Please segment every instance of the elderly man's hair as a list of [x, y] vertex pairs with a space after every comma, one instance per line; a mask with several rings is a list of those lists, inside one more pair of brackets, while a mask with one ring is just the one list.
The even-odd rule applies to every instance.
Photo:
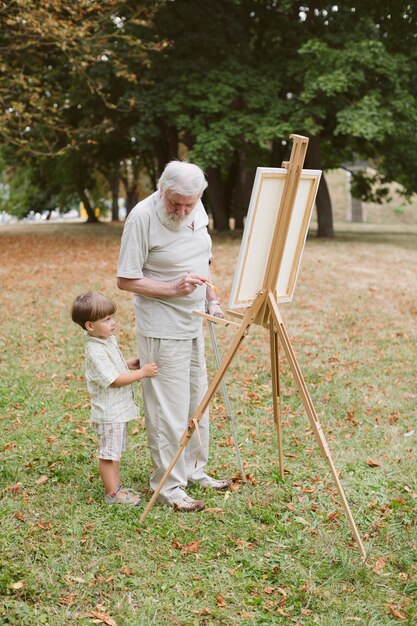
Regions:
[[202, 195], [208, 184], [205, 178], [203, 170], [194, 164], [183, 161], [175, 160], [167, 164], [159, 180], [158, 189], [163, 192], [168, 190], [172, 192], [185, 196]]

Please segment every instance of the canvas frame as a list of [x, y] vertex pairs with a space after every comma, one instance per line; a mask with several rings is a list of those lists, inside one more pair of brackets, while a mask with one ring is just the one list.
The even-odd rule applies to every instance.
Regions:
[[275, 168], [257, 167], [247, 217], [229, 301], [229, 310], [249, 307], [265, 284], [266, 275], [275, 233], [280, 232], [280, 239], [275, 243], [282, 249], [275, 287], [275, 296], [278, 303], [292, 301], [302, 256], [321, 175], [321, 170], [301, 170], [297, 191], [289, 220], [282, 209], [285, 181], [289, 171], [285, 168]]

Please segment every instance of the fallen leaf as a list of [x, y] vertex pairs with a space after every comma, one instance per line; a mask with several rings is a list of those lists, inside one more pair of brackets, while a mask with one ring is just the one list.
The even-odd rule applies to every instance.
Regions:
[[11, 583], [10, 586], [11, 589], [17, 590], [22, 589], [26, 581], [25, 580], [21, 580], [14, 583]]
[[69, 594], [66, 596], [61, 596], [58, 602], [59, 605], [64, 606], [68, 606], [74, 602], [77, 596], [75, 595], [77, 594]]
[[6, 491], [9, 491], [13, 493], [18, 494], [22, 485], [21, 481], [13, 485], [10, 485], [5, 488]]
[[368, 466], [373, 467], [377, 467], [381, 466], [381, 463], [372, 459], [368, 459], [366, 463], [367, 463]]
[[6, 443], [3, 449], [6, 450], [13, 450], [17, 449], [17, 446], [15, 442], [10, 442]]
[[326, 515], [327, 520], [331, 521], [340, 517], [340, 515], [338, 511], [334, 511], [329, 513], [328, 512], [327, 517]]
[[222, 608], [227, 606], [227, 604], [223, 596], [219, 595], [218, 595], [216, 599], [216, 604], [218, 607], [222, 607]]
[[375, 573], [379, 573], [381, 569], [385, 566], [386, 563], [384, 559], [380, 558], [378, 558], [376, 562], [374, 569], [373, 567], [373, 572]]
[[130, 568], [126, 567], [125, 567], [121, 569], [120, 568], [120, 572], [125, 575], [128, 576], [132, 575], [134, 572]]
[[116, 621], [109, 615], [105, 613], [100, 612], [100, 611], [93, 610], [88, 613], [88, 617], [92, 617], [96, 618], [95, 623], [102, 623], [107, 625], [108, 626], [117, 626]]
[[209, 609], [205, 608], [200, 609], [202, 610], [191, 610], [192, 613], [197, 614], [207, 615], [211, 615], [212, 613]]
[[65, 575], [64, 578], [67, 582], [76, 582], [81, 584], [85, 584], [87, 582], [82, 578], [69, 575]]
[[176, 541], [173, 542], [172, 545], [175, 549], [178, 549], [186, 553], [197, 553], [199, 550], [199, 544], [200, 544], [202, 540], [198, 540], [191, 543], [187, 545], [183, 545]]
[[396, 619], [403, 621], [407, 618], [406, 617], [391, 605], [388, 605], [389, 611]]
[[46, 484], [49, 480], [50, 479], [46, 476], [44, 475], [37, 479], [35, 484], [42, 485]]

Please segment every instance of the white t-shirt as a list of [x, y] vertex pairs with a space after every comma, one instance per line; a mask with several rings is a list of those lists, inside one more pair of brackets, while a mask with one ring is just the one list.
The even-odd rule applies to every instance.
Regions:
[[[133, 207], [126, 221], [123, 232], [117, 270], [117, 277], [136, 279], [144, 277], [160, 281], [173, 281], [190, 272], [208, 277], [209, 263], [211, 256], [211, 239], [207, 230], [208, 218], [201, 201], [198, 202], [193, 226], [174, 232], [162, 224], [155, 209], [161, 201], [159, 190]], [[191, 294], [175, 298], [149, 298], [135, 294], [134, 303], [137, 332], [147, 337], [171, 339], [192, 339], [200, 333], [202, 321], [200, 317], [191, 312], [195, 310], [204, 311], [206, 285], [201, 285]]]

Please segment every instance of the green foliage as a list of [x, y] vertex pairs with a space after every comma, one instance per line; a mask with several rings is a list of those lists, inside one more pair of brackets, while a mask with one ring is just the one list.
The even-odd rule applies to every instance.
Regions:
[[390, 200], [390, 191], [388, 187], [382, 185], [383, 178], [377, 174], [371, 175], [364, 171], [353, 172], [350, 187], [352, 196], [366, 202], [374, 202], [380, 204]]
[[[305, 134], [315, 141], [314, 168], [332, 169], [347, 161], [372, 159], [384, 181], [397, 181], [408, 195], [417, 190], [414, 141], [417, 128], [417, 104], [415, 38], [417, 30], [416, 10], [410, 2], [394, 0], [333, 3], [259, 0], [230, 0], [208, 3], [204, 0], [161, 1], [137, 3], [132, 0], [83, 1], [70, 6], [61, 0], [13, 0], [0, 14], [0, 45], [2, 52], [0, 91], [3, 114], [0, 120], [0, 138], [14, 153], [12, 160], [31, 168], [40, 157], [53, 174], [55, 157], [73, 152], [81, 171], [92, 172], [84, 188], [94, 195], [97, 170], [109, 187], [119, 175], [134, 200], [137, 194], [138, 171], [146, 169], [153, 183], [168, 159], [188, 156], [208, 170], [210, 202], [223, 216], [246, 211], [251, 178], [256, 165], [281, 165], [290, 132]], [[71, 193], [78, 193], [75, 168], [70, 168], [73, 179]]]

